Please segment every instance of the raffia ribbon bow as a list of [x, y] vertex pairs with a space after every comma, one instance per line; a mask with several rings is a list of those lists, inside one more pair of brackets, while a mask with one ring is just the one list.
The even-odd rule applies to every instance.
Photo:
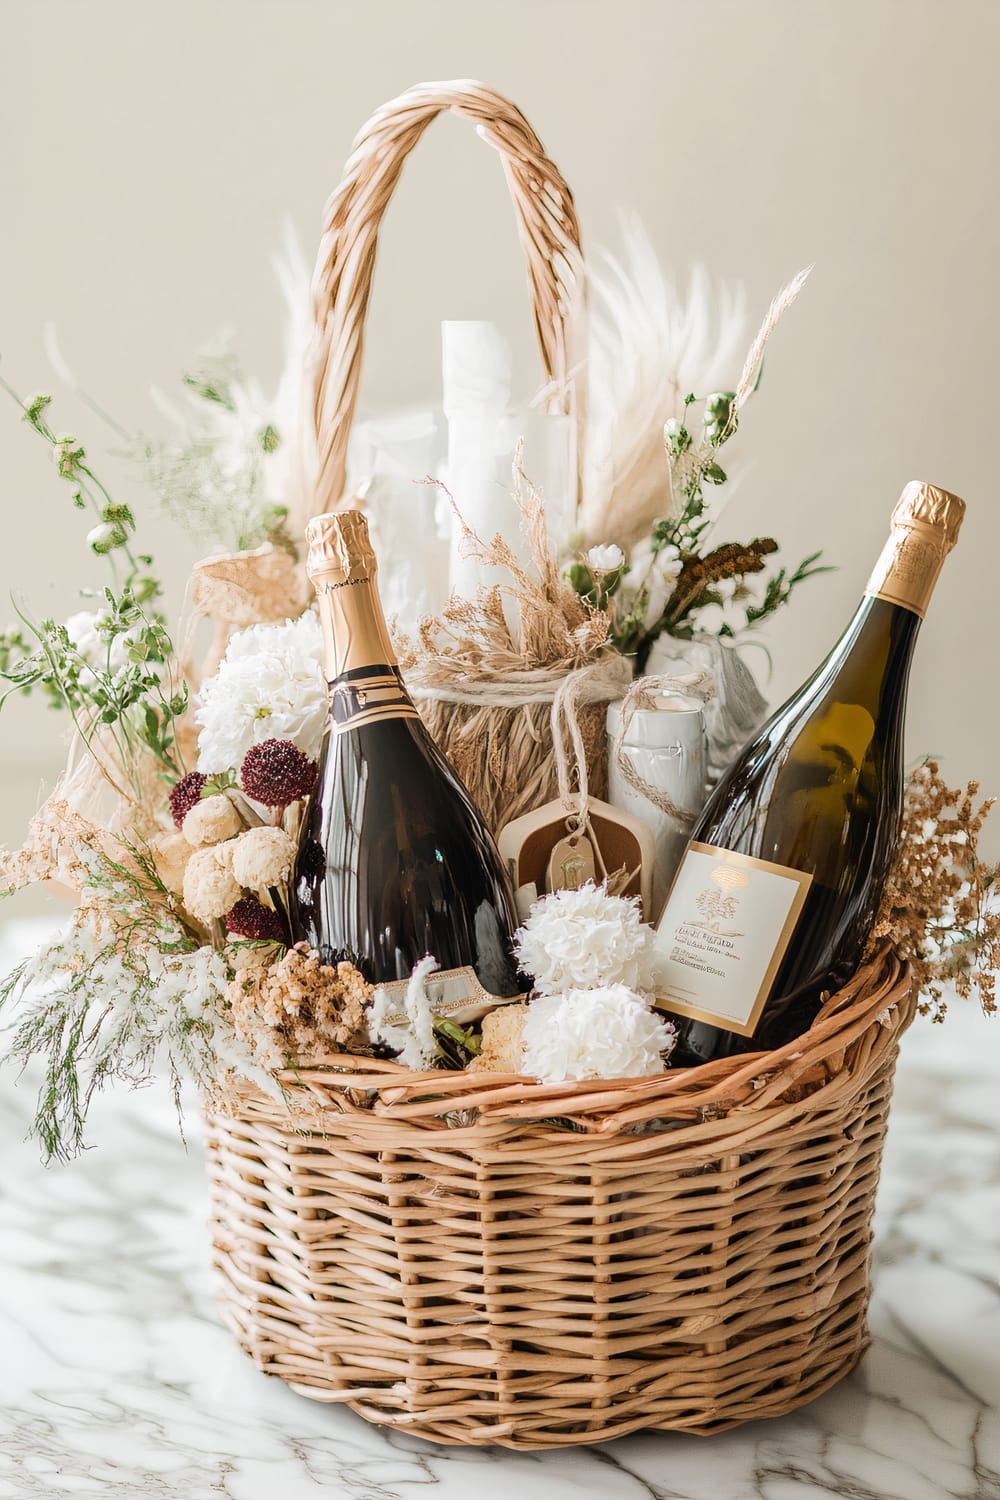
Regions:
[[273, 623], [298, 616], [306, 606], [308, 595], [303, 570], [290, 554], [268, 543], [254, 550], [208, 557], [194, 565], [190, 585], [190, 606], [194, 615], [211, 620], [216, 625], [216, 634], [201, 674], [207, 677], [217, 668], [233, 631], [262, 623]]

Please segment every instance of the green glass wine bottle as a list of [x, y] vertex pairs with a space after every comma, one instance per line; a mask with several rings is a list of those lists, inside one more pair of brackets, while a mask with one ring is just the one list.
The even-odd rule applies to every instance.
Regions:
[[943, 561], [957, 539], [965, 508], [961, 498], [924, 482], [908, 483], [893, 513], [891, 533], [852, 620], [829, 656], [807, 682], [757, 732], [720, 781], [698, 819], [656, 931], [658, 1003], [677, 1018], [679, 1037], [674, 1065], [696, 1065], [731, 1053], [778, 1047], [810, 1027], [825, 994], [843, 984], [857, 967], [871, 932], [898, 840], [904, 784], [903, 732], [908, 676], [917, 632]]
[[517, 995], [523, 990], [511, 950], [515, 916], [510, 883], [494, 841], [463, 785], [432, 739], [407, 692], [391, 644], [376, 586], [376, 562], [362, 513], [345, 511], [312, 519], [306, 531], [310, 546], [307, 569], [317, 592], [330, 688], [330, 714], [316, 784], [306, 811], [292, 884], [292, 927], [295, 940], [305, 940], [329, 963], [348, 960], [401, 1004], [413, 966], [430, 954], [441, 966], [431, 985], [436, 1011], [457, 1016]]

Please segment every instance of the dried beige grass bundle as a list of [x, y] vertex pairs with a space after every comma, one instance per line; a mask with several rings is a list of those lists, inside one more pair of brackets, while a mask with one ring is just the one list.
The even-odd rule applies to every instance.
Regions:
[[423, 618], [414, 635], [397, 638], [400, 664], [431, 732], [460, 775], [494, 832], [525, 812], [553, 799], [560, 792], [551, 721], [554, 698], [571, 674], [578, 674], [577, 717], [585, 750], [587, 784], [592, 795], [604, 796], [607, 780], [604, 722], [606, 701], [621, 695], [629, 675], [627, 664], [607, 645], [610, 621], [607, 613], [582, 599], [563, 576], [548, 543], [543, 497], [522, 471], [518, 449], [513, 470], [513, 496], [530, 551], [530, 568], [522, 565], [512, 547], [499, 535], [485, 541], [464, 524], [455, 501], [451, 500], [463, 532], [463, 549], [481, 563], [502, 570], [510, 581], [478, 590], [475, 601], [453, 595], [439, 616]]
[[[519, 444], [514, 460], [512, 497], [521, 517], [520, 526], [529, 546], [530, 568], [522, 565], [510, 544], [499, 534], [485, 541], [466, 524], [457, 501], [446, 491], [460, 529], [462, 554], [486, 566], [498, 568], [508, 576], [509, 582], [478, 590], [475, 602], [454, 594], [439, 616], [422, 618], [414, 640], [404, 636], [397, 640], [402, 668], [424, 687], [447, 683], [456, 678], [472, 682], [504, 679], [512, 672], [544, 671], [563, 675], [592, 661], [607, 642], [610, 622], [607, 612], [585, 601], [565, 578], [549, 546], [543, 497], [523, 471]], [[504, 607], [505, 597], [516, 605], [516, 629], [512, 628]]]

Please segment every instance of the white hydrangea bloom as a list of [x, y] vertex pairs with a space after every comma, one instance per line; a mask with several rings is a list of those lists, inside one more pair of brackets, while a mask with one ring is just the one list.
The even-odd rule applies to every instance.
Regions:
[[534, 978], [536, 991], [543, 995], [555, 995], [570, 990], [619, 984], [634, 990], [648, 990], [652, 930], [642, 922], [638, 900], [609, 896], [603, 886], [588, 882], [577, 890], [558, 891], [533, 904], [528, 918], [515, 935], [515, 949], [521, 969]]
[[522, 1034], [522, 1072], [548, 1082], [571, 1080], [654, 1076], [664, 1070], [664, 1055], [671, 1051], [677, 1037], [674, 1024], [662, 1018], [644, 996], [620, 983], [596, 989], [573, 989], [563, 994], [540, 997], [529, 1004]]
[[327, 715], [327, 687], [322, 661], [322, 636], [317, 616], [310, 610], [298, 619], [280, 624], [254, 626], [233, 635], [217, 673], [204, 684], [199, 695], [196, 720], [200, 726], [198, 770], [210, 775], [238, 769], [250, 745], [272, 738], [292, 740], [309, 758], [317, 758]]

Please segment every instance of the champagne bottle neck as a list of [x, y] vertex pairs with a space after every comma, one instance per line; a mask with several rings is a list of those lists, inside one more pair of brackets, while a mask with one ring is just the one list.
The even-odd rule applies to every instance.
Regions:
[[910, 611], [923, 619], [950, 545], [942, 527], [908, 515], [893, 526], [874, 568], [865, 590], [866, 595], [887, 601]]
[[371, 667], [397, 667], [397, 662], [373, 577], [314, 578], [323, 635], [326, 676], [330, 684], [348, 673]]
[[904, 700], [912, 655], [922, 618], [916, 611], [882, 597], [865, 594], [851, 621], [821, 672], [829, 686], [835, 678], [839, 694], [866, 708], [874, 718], [887, 711], [891, 699], [899, 697], [901, 707]]
[[331, 719], [335, 733], [383, 719], [400, 718], [416, 719], [418, 715], [403, 682], [375, 584], [373, 568], [371, 576], [314, 576], [324, 643], [325, 667], [330, 691]]

